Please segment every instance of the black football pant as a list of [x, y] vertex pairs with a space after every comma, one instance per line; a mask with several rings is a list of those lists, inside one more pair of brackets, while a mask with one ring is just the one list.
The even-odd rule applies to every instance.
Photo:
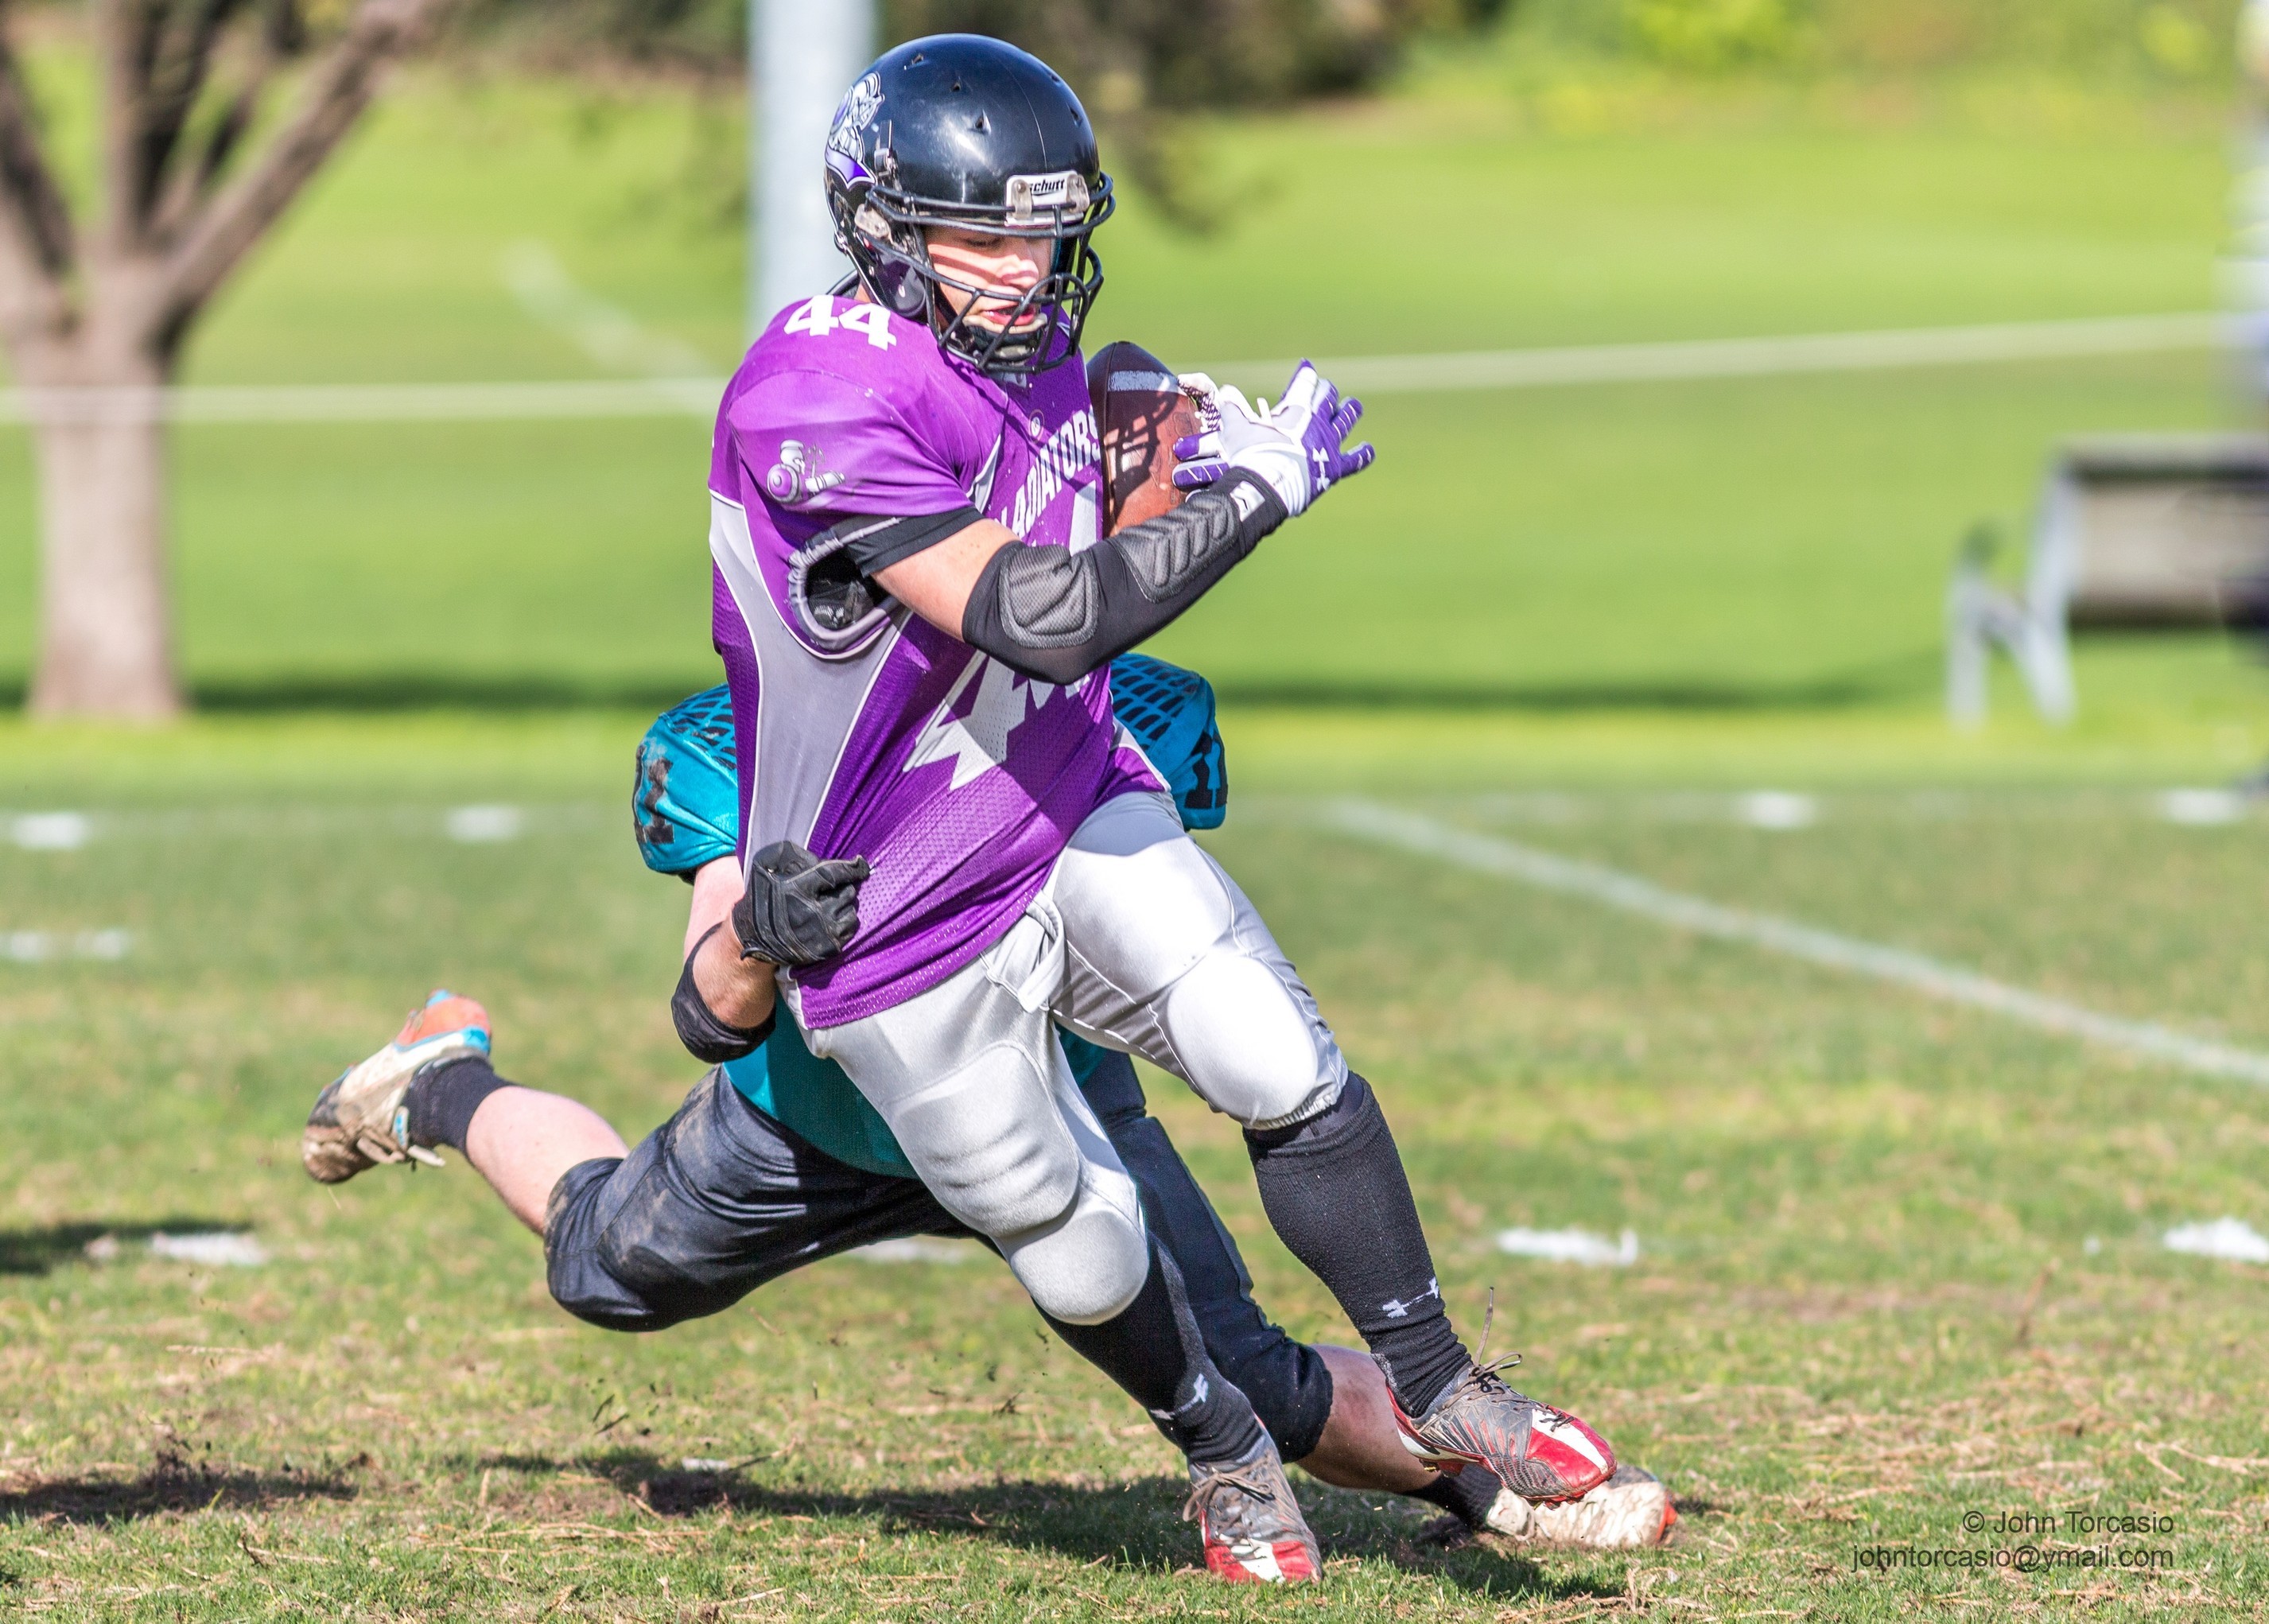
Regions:
[[[719, 1069], [702, 1079], [674, 1117], [623, 1158], [595, 1159], [570, 1169], [551, 1193], [544, 1231], [549, 1281], [554, 1298], [578, 1318], [610, 1329], [648, 1332], [722, 1310], [763, 1284], [820, 1259], [883, 1240], [920, 1236], [973, 1237], [914, 1179], [870, 1173], [828, 1157], [748, 1102]], [[1083, 1089], [1141, 1195], [1148, 1227], [1177, 1265], [1208, 1352], [1223, 1376], [1245, 1391], [1286, 1460], [1301, 1459], [1315, 1448], [1331, 1409], [1331, 1378], [1319, 1355], [1268, 1320], [1253, 1301], [1250, 1279], [1234, 1244], [1158, 1122], [1150, 1118], [1131, 1062], [1111, 1052]]]

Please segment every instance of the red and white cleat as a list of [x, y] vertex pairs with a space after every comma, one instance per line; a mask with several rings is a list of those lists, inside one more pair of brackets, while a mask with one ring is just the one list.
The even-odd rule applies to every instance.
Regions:
[[1413, 1421], [1389, 1395], [1405, 1448], [1418, 1459], [1452, 1473], [1470, 1464], [1486, 1466], [1517, 1496], [1532, 1502], [1545, 1503], [1578, 1499], [1608, 1480], [1616, 1469], [1613, 1451], [1593, 1429], [1575, 1416], [1519, 1393], [1501, 1379], [1495, 1365], [1474, 1365], [1439, 1396], [1423, 1416]]
[[1191, 1488], [1182, 1513], [1185, 1519], [1198, 1523], [1208, 1570], [1230, 1583], [1284, 1583], [1315, 1580], [1321, 1576], [1320, 1553], [1296, 1500], [1275, 1443], [1264, 1434], [1254, 1451], [1241, 1461], [1223, 1465], [1190, 1465]]
[[436, 1062], [491, 1052], [491, 1032], [488, 1014], [478, 1002], [442, 991], [435, 991], [419, 1009], [413, 1011], [395, 1040], [329, 1084], [317, 1097], [303, 1132], [302, 1161], [309, 1175], [322, 1184], [338, 1184], [373, 1166], [421, 1161], [438, 1167], [441, 1159], [432, 1150], [410, 1143], [403, 1097], [418, 1070]]

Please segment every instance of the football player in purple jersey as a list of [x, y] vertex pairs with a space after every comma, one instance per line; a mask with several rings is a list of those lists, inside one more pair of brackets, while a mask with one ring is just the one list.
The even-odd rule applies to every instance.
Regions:
[[[1372, 457], [1343, 443], [1361, 413], [1304, 363], [1273, 410], [1221, 389], [1207, 431], [1176, 447], [1187, 499], [1171, 513], [1101, 535], [1099, 446], [1078, 344], [1103, 276], [1090, 239], [1112, 206], [1091, 129], [1074, 93], [1045, 63], [995, 40], [947, 34], [891, 50], [846, 95], [826, 144], [824, 184], [856, 285], [781, 311], [729, 380], [716, 423], [710, 477], [713, 631], [733, 697], [749, 896], [689, 956], [678, 1006], [691, 1047], [721, 1059], [786, 1001], [816, 1055], [837, 1060], [882, 1118], [941, 1207], [995, 1245], [1041, 1309], [1153, 1412], [1178, 1416], [1176, 1439], [1201, 1463], [1255, 1448], [1239, 1394], [1208, 1376], [1130, 1180], [1068, 1073], [1053, 1027], [1153, 1061], [1243, 1125], [1263, 1205], [1279, 1237], [1330, 1289], [1382, 1367], [1411, 1453], [1434, 1465], [1482, 1464], [1534, 1502], [1573, 1499], [1613, 1474], [1613, 1451], [1581, 1421], [1512, 1391], [1454, 1334], [1386, 1118], [1249, 900], [1183, 830], [1158, 774], [1113, 720], [1107, 662], [1170, 624], [1272, 532]], [[1237, 1456], [1237, 1470], [1278, 1472], [1272, 1452]]]
[[[783, 999], [816, 1054], [842, 1066], [943, 1212], [995, 1246], [1061, 1335], [1146, 1406], [1191, 1460], [1194, 1485], [1233, 1523], [1274, 1524], [1288, 1553], [1312, 1554], [1272, 1441], [1205, 1352], [1173, 1262], [1146, 1227], [1138, 1191], [1069, 1072], [1054, 1026], [1162, 1066], [1244, 1125], [1263, 1204], [1280, 1237], [1333, 1291], [1383, 1371], [1405, 1447], [1429, 1465], [1483, 1464], [1526, 1501], [1571, 1501], [1614, 1473], [1613, 1452], [1579, 1420], [1520, 1395], [1471, 1357], [1452, 1332], [1386, 1118], [1249, 901], [1184, 831], [1157, 768], [1113, 721], [1107, 662], [1170, 623], [1272, 531], [1371, 457], [1342, 443], [1361, 413], [1304, 364], [1273, 410], [1223, 389], [1208, 431], [1177, 447], [1188, 499], [1176, 512], [1100, 536], [1100, 468], [1077, 342], [1102, 277], [1090, 239], [1112, 206], [1087, 120], [1068, 87], [1038, 61], [989, 39], [942, 35], [889, 52], [844, 100], [828, 144], [826, 186], [858, 276], [851, 296], [818, 295], [778, 315], [728, 385], [712, 448], [713, 631], [731, 690], [741, 808], [741, 894], [691, 946], [672, 1009], [690, 1051], [723, 1063], [764, 1043]], [[643, 1194], [654, 1177], [602, 1121], [557, 1111], [513, 1138], [528, 1177], [483, 1170], [547, 1241]]]

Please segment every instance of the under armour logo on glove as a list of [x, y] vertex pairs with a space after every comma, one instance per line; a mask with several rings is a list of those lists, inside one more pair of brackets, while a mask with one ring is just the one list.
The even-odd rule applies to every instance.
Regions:
[[732, 910], [731, 923], [743, 957], [789, 967], [810, 965], [839, 954], [857, 932], [857, 890], [871, 872], [866, 859], [823, 860], [796, 843], [781, 841], [761, 849], [750, 860], [745, 894]]
[[1248, 402], [1233, 386], [1214, 388], [1207, 402], [1215, 421], [1205, 432], [1177, 440], [1174, 484], [1186, 490], [1213, 484], [1235, 468], [1256, 474], [1275, 490], [1291, 516], [1299, 514], [1332, 484], [1371, 465], [1376, 452], [1367, 441], [1348, 448], [1343, 443], [1364, 414], [1360, 400], [1341, 401], [1336, 389], [1305, 360], [1300, 363], [1275, 409]]

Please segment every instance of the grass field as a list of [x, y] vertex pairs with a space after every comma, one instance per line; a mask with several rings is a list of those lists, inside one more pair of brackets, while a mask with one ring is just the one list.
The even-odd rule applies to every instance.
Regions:
[[[2222, 639], [2096, 639], [2081, 646], [2080, 724], [2044, 730], [2004, 690], [1991, 728], [1956, 736], [1936, 714], [1939, 598], [1955, 537], [1978, 517], [2021, 520], [2045, 450], [2064, 433], [2240, 421], [2211, 359], [2175, 358], [1379, 400], [1379, 467], [1275, 543], [1160, 646], [1220, 683], [1237, 800], [1215, 848], [1278, 928], [1396, 1123], [1459, 1320], [1474, 1331], [1492, 1286], [1528, 1385], [1592, 1418], [1681, 1496], [1680, 1543], [1635, 1556], [1422, 1546], [1412, 1510], [1303, 1483], [1332, 1583], [1300, 1596], [1229, 1594], [1193, 1577], [1171, 1457], [1130, 1406], [1052, 1342], [999, 1266], [831, 1262], [712, 1320], [640, 1340], [579, 1327], [545, 1296], [539, 1251], [462, 1170], [319, 1190], [295, 1166], [311, 1094], [438, 983], [489, 1002], [506, 1074], [586, 1096], [635, 1137], [693, 1081], [665, 1015], [684, 895], [637, 867], [624, 825], [632, 744], [654, 706], [714, 678], [706, 646], [700, 422], [187, 430], [177, 443], [183, 648], [207, 715], [156, 734], [0, 727], [0, 1609], [74, 1618], [1578, 1618], [2261, 1617], [2269, 1613], [2269, 1270], [2166, 1251], [2169, 1227], [2232, 1215], [2269, 1231], [2269, 1096], [1334, 833], [1327, 810], [1349, 793], [1733, 904], [1940, 957], [2108, 1015], [2269, 1051], [2262, 813], [2216, 828], [2164, 822], [2156, 791], [2228, 780], [2269, 755], [2261, 671]], [[2222, 113], [2031, 85], [1921, 91], [1569, 85], [1511, 102], [1445, 68], [1385, 101], [1212, 129], [1201, 180], [1236, 209], [1219, 237], [1174, 236], [1137, 197], [1112, 228], [1099, 336], [1137, 336], [1178, 363], [2026, 320], [2207, 307], [2227, 176]], [[381, 116], [216, 314], [190, 365], [203, 382], [589, 377], [596, 364], [514, 303], [499, 267], [516, 242], [545, 242], [581, 284], [721, 367], [739, 343], [735, 118], [682, 94], [427, 79]], [[2081, 1512], [2169, 1519], [2144, 1569], [1862, 1570], [1862, 1550], [2021, 1546], [1965, 1518]], [[1264, 1302], [1299, 1335], [1347, 1339], [1331, 1303], [1268, 1235], [1235, 1135], [1155, 1074], [1151, 1096], [1244, 1244]], [[29, 660], [30, 491], [21, 443], [0, 434], [0, 690]], [[1586, 1271], [1498, 1253], [1508, 1225], [1637, 1232], [1636, 1266]], [[203, 1266], [153, 1253], [151, 1235], [244, 1229], [266, 1264]], [[1749, 828], [1733, 796], [1767, 786], [1818, 794], [1811, 827]], [[70, 808], [93, 820], [78, 849], [25, 850], [14, 816]], [[463, 845], [444, 833], [451, 807], [518, 806], [518, 839]], [[71, 956], [102, 931], [129, 933], [122, 958]]]
[[[1247, 1617], [1810, 1616], [2258, 1616], [2266, 1610], [2263, 1270], [2162, 1251], [2169, 1225], [2232, 1214], [2269, 1224], [2269, 1098], [1370, 845], [1322, 828], [1314, 784], [1334, 775], [1296, 717], [1231, 716], [1239, 801], [1215, 845], [1271, 917], [1391, 1107], [1458, 1317], [1473, 1327], [1490, 1286], [1532, 1386], [1576, 1406], [1677, 1487], [1686, 1532], [1671, 1550], [1621, 1557], [1419, 1547], [1410, 1510], [1306, 1485], [1333, 1583], [1302, 1598], [1229, 1597], [1191, 1578], [1164, 1449], [1104, 1383], [1046, 1340], [999, 1267], [829, 1263], [711, 1321], [640, 1340], [574, 1326], [543, 1296], [538, 1251], [462, 1170], [318, 1190], [294, 1166], [293, 1132], [314, 1085], [383, 1037], [398, 1008], [438, 980], [490, 1001], [507, 1074], [577, 1091], [642, 1133], [692, 1080], [661, 1011], [683, 897], [632, 860], [617, 794], [635, 720], [222, 724], [174, 752], [16, 734], [10, 750], [29, 804], [92, 808], [94, 838], [76, 852], [0, 850], [10, 929], [132, 931], [122, 961], [0, 963], [0, 1162], [9, 1200], [0, 1228], [0, 1569], [11, 1607], [75, 1617]], [[1813, 828], [1770, 833], [1737, 823], [1726, 797], [1605, 782], [1547, 797], [1515, 769], [1483, 790], [1472, 767], [1370, 792], [1447, 821], [1866, 938], [1916, 948], [2103, 1010], [2269, 1048], [2259, 826], [2169, 827], [2139, 789], [1831, 789]], [[2171, 1517], [2164, 1572], [1858, 1573], [1860, 1546], [2021, 1544], [1962, 1535], [1962, 1518], [2010, 1510]], [[1328, 1301], [1268, 1236], [1234, 1134], [1155, 1075], [1152, 1100], [1223, 1207], [1272, 1309], [1301, 1335], [1349, 1336]], [[1498, 1256], [1489, 1237], [1510, 1224], [1638, 1231], [1637, 1267], [1585, 1271]], [[267, 1248], [264, 1268], [203, 1268], [150, 1254], [147, 1233], [240, 1227]], [[448, 806], [503, 796], [528, 809], [520, 840], [468, 847], [441, 835]]]

